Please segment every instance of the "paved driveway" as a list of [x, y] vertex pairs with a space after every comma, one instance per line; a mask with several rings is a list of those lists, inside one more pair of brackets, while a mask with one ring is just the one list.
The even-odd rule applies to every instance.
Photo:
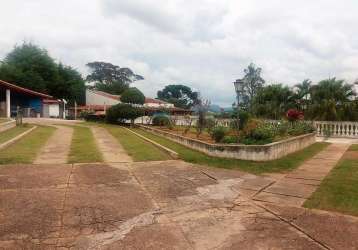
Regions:
[[195, 166], [179, 161], [140, 163], [62, 165], [24, 165], [0, 167], [0, 249], [358, 249], [358, 218], [291, 207], [283, 207], [253, 201], [251, 197], [270, 184], [270, 180], [236, 171], [214, 169]]

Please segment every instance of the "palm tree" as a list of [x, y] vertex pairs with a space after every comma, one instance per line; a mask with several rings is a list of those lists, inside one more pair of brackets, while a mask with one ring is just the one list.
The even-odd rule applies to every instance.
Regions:
[[310, 105], [309, 112], [312, 119], [328, 120], [332, 120], [345, 119], [342, 115], [343, 109], [347, 109], [347, 105], [352, 105], [352, 101], [356, 94], [353, 88], [353, 85], [347, 84], [342, 80], [336, 80], [336, 77], [331, 79], [324, 80], [315, 85], [310, 88], [310, 93], [312, 104]]
[[306, 110], [308, 105], [309, 105], [310, 96], [310, 92], [312, 83], [312, 81], [308, 79], [305, 79], [302, 83], [295, 85], [295, 87], [296, 89], [294, 98], [296, 99], [299, 106], [302, 111], [304, 111]]

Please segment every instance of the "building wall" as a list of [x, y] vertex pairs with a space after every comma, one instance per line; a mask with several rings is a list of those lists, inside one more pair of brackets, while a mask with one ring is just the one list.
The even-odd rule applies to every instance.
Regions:
[[93, 91], [87, 89], [86, 92], [86, 105], [115, 105], [119, 103], [120, 103], [120, 101], [98, 94]]
[[166, 108], [174, 108], [174, 104], [166, 103], [161, 103], [163, 104], [157, 103], [145, 103], [144, 106], [147, 107], [153, 107], [157, 108], [161, 107]]

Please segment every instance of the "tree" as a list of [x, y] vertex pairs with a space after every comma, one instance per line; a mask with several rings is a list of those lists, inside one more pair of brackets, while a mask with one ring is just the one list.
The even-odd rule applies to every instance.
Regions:
[[335, 121], [336, 120], [346, 120], [350, 118], [348, 118], [343, 115], [351, 108], [348, 106], [353, 105], [353, 98], [357, 95], [353, 89], [353, 85], [347, 84], [342, 80], [338, 80], [335, 78], [320, 81], [317, 85], [313, 85], [310, 90], [311, 100], [312, 104], [308, 107], [308, 116], [310, 119], [329, 120]]
[[121, 96], [121, 101], [125, 103], [135, 104], [139, 104], [143, 105], [145, 101], [145, 97], [144, 95], [139, 89], [135, 88], [130, 88], [126, 90], [125, 90]]
[[0, 66], [0, 79], [4, 80], [22, 87], [28, 88], [32, 90], [49, 94], [57, 98], [64, 98], [70, 101], [74, 101], [75, 100], [80, 103], [83, 103], [83, 99], [85, 86], [84, 80], [82, 79], [81, 74], [71, 67], [56, 63], [54, 59], [50, 57], [47, 51], [31, 43], [26, 43], [26, 42], [19, 46], [15, 46], [13, 50], [6, 56]]
[[[256, 65], [252, 63], [244, 70], [245, 75], [243, 79], [242, 80], [242, 87], [240, 95], [240, 99], [242, 100], [241, 106], [244, 106], [242, 107], [248, 109], [250, 108], [250, 104], [253, 99], [256, 95], [258, 91], [262, 88], [265, 82], [265, 81], [261, 76], [262, 69], [260, 67], [256, 67]], [[239, 81], [241, 79], [239, 79], [235, 81]]]
[[252, 101], [252, 111], [256, 116], [271, 119], [281, 119], [289, 108], [296, 108], [296, 103], [294, 100], [294, 95], [292, 91], [288, 87], [281, 84], [272, 84], [274, 85], [269, 85], [261, 88], [254, 97]]
[[198, 105], [197, 103], [196, 108], [198, 115], [198, 120], [196, 125], [197, 135], [198, 139], [202, 132], [206, 126], [206, 115], [208, 111], [210, 106], [210, 102], [209, 100], [205, 100], [200, 98], [198, 101]]
[[132, 106], [132, 105], [128, 104], [124, 104], [120, 103], [109, 108], [106, 113], [106, 121], [109, 123], [114, 123], [114, 124], [119, 122], [121, 123], [125, 123], [127, 119], [128, 120], [131, 120], [131, 124], [133, 125], [135, 119], [144, 115], [144, 112], [142, 108]]
[[91, 82], [89, 83], [94, 83], [94, 88], [98, 90], [113, 94], [122, 94], [125, 90], [129, 88], [129, 86], [132, 82], [145, 79], [140, 75], [135, 74], [131, 69], [127, 68], [122, 68], [116, 65], [111, 64], [111, 63], [95, 61], [96, 62], [90, 62], [85, 65], [90, 68], [91, 73], [86, 77], [86, 81]]
[[301, 110], [304, 111], [305, 111], [310, 103], [310, 98], [311, 98], [310, 94], [312, 83], [312, 81], [308, 79], [305, 79], [302, 83], [295, 85], [295, 97]]
[[162, 90], [157, 92], [157, 95], [158, 99], [174, 104], [177, 107], [181, 108], [185, 108], [187, 109], [193, 107], [198, 101], [198, 92], [194, 92], [190, 87], [183, 85], [168, 85]]

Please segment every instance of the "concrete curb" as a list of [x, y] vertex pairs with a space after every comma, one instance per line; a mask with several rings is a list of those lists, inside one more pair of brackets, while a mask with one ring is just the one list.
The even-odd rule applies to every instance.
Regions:
[[15, 120], [11, 120], [3, 123], [0, 123], [0, 132], [2, 132], [12, 128], [16, 126], [16, 122]]
[[33, 127], [24, 132], [9, 140], [2, 144], [0, 144], [0, 150], [5, 148], [10, 145], [14, 143], [23, 137], [31, 132], [38, 127], [36, 126]]
[[174, 159], [179, 159], [179, 154], [176, 152], [160, 144], [149, 139], [144, 136], [137, 133], [127, 128], [123, 127], [125, 129], [129, 131], [139, 137], [146, 141], [150, 142], [152, 144], [161, 150], [162, 150], [167, 153]]

